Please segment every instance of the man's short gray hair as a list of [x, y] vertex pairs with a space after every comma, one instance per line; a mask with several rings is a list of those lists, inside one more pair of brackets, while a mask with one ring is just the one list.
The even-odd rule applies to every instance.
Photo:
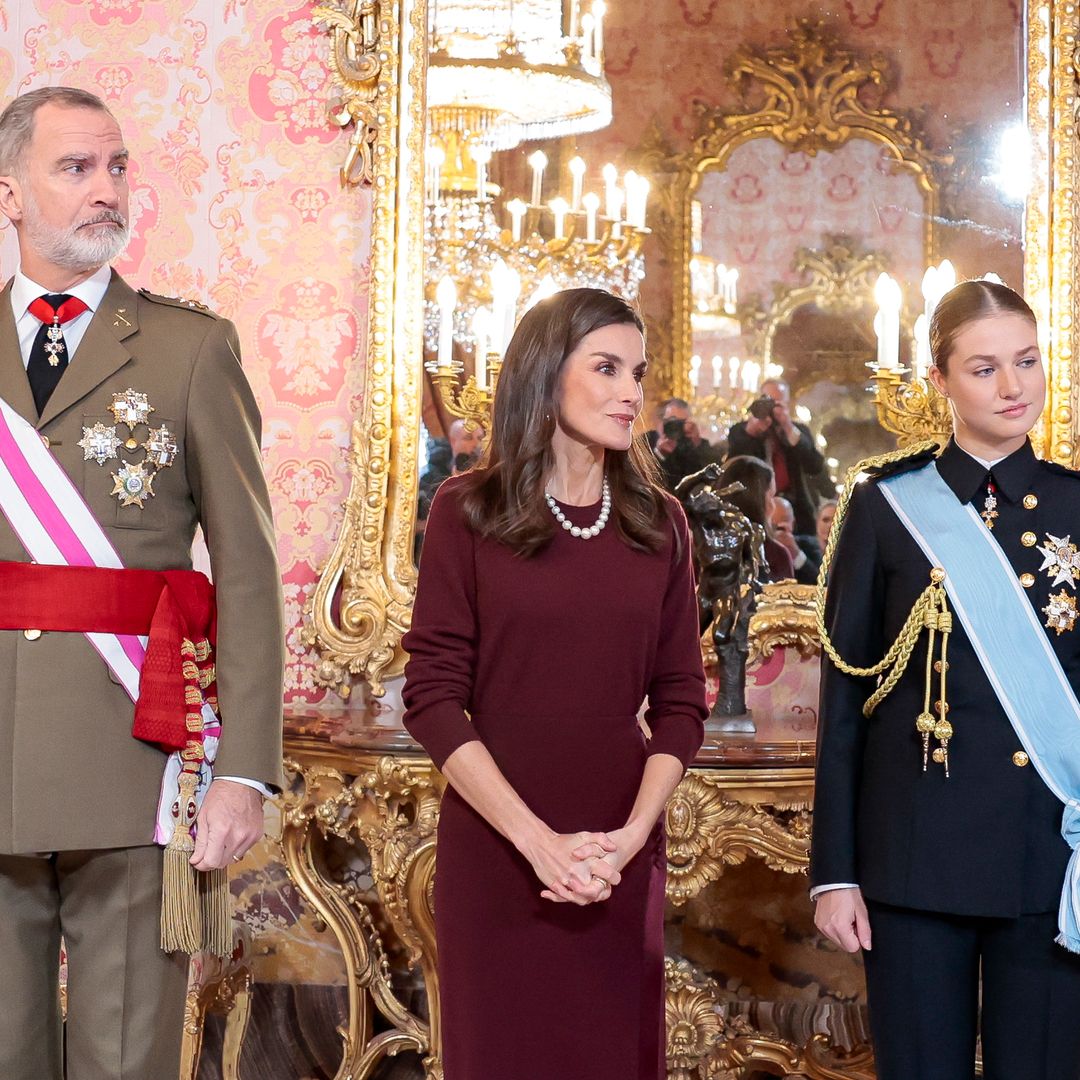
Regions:
[[87, 108], [113, 115], [102, 99], [91, 92], [74, 87], [56, 86], [39, 88], [13, 99], [0, 115], [0, 175], [15, 175], [20, 170], [23, 154], [33, 135], [35, 113], [44, 105], [50, 103], [72, 108]]

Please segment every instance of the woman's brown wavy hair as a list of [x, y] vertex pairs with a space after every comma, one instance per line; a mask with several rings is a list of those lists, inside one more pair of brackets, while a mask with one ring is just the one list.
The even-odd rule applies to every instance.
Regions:
[[[611, 325], [632, 324], [644, 335], [643, 321], [628, 303], [603, 289], [581, 288], [564, 290], [532, 307], [522, 318], [508, 346], [498, 380], [489, 444], [478, 467], [463, 477], [459, 496], [466, 522], [478, 534], [498, 540], [525, 557], [536, 553], [553, 538], [557, 525], [544, 499], [544, 483], [553, 464], [552, 443], [558, 410], [557, 393], [563, 365], [588, 334]], [[610, 525], [630, 547], [654, 552], [664, 544], [668, 519], [656, 461], [642, 438], [637, 437], [627, 451], [606, 450], [605, 471], [612, 492]]]

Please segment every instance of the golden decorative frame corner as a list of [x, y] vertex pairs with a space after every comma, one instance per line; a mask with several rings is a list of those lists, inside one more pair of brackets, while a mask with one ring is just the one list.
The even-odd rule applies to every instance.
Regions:
[[342, 184], [371, 186], [375, 180], [374, 156], [380, 127], [385, 118], [379, 115], [380, 80], [384, 59], [382, 49], [385, 30], [382, 10], [390, 6], [378, 0], [336, 0], [335, 4], [317, 4], [312, 11], [312, 19], [325, 24], [331, 40], [330, 69], [332, 80], [338, 95], [329, 105], [329, 115], [332, 122], [343, 129], [353, 127], [348, 149], [340, 174]]
[[913, 174], [924, 199], [924, 249], [929, 261], [935, 258], [934, 222], [938, 216], [940, 173], [952, 163], [952, 157], [931, 151], [910, 116], [887, 108], [866, 106], [860, 98], [860, 91], [869, 85], [879, 92], [887, 88], [889, 65], [882, 55], [863, 57], [841, 46], [823, 21], [803, 18], [794, 20], [786, 44], [760, 50], [741, 45], [725, 63], [725, 75], [737, 92], [754, 83], [763, 101], [758, 108], [738, 114], [715, 108], [699, 108], [699, 133], [688, 150], [673, 153], [655, 127], [635, 154], [636, 166], [653, 180], [655, 210], [653, 228], [664, 248], [674, 273], [670, 340], [651, 344], [659, 381], [674, 396], [688, 397], [691, 393], [688, 364], [692, 349], [690, 298], [691, 203], [706, 173], [723, 169], [735, 149], [752, 139], [772, 138], [790, 150], [813, 155], [838, 148], [857, 137], [878, 143], [892, 154], [896, 168]]
[[405, 659], [399, 643], [409, 624], [416, 577], [412, 550], [416, 506], [422, 340], [423, 184], [427, 47], [425, 0], [379, 3], [380, 66], [375, 101], [377, 128], [373, 152], [373, 214], [366, 386], [362, 409], [352, 424], [348, 457], [350, 482], [339, 536], [306, 608], [302, 639], [320, 653], [316, 679], [347, 696], [356, 677], [365, 679], [376, 696], [384, 693], [383, 679], [400, 673]]

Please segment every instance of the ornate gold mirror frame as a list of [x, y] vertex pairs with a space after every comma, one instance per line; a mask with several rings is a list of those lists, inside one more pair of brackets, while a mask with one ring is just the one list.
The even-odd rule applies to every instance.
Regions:
[[744, 101], [752, 90], [762, 101], [758, 108], [737, 114], [703, 107], [699, 112], [699, 133], [688, 151], [672, 152], [662, 134], [653, 128], [638, 156], [642, 172], [664, 182], [655, 183], [657, 214], [653, 228], [665, 246], [674, 273], [670, 340], [668, 353], [653, 356], [660, 382], [675, 396], [690, 397], [689, 364], [692, 347], [690, 267], [692, 248], [692, 203], [706, 174], [724, 169], [735, 150], [752, 139], [773, 139], [790, 151], [815, 156], [820, 152], [835, 150], [856, 138], [875, 142], [890, 154], [898, 171], [912, 175], [924, 200], [924, 251], [929, 262], [935, 259], [934, 223], [939, 211], [940, 173], [952, 160], [930, 151], [910, 118], [891, 109], [867, 106], [859, 94], [870, 86], [879, 94], [887, 87], [889, 66], [880, 54], [865, 58], [841, 47], [822, 21], [797, 18], [784, 45], [758, 50], [740, 46], [723, 65], [726, 77]]
[[[417, 484], [417, 460], [422, 343], [425, 98], [427, 54], [427, 0], [388, 2], [350, 0], [353, 10], [345, 17], [360, 27], [377, 24], [379, 73], [376, 94], [359, 121], [368, 125], [359, 142], [370, 144], [370, 180], [373, 190], [369, 322], [363, 407], [352, 423], [348, 461], [351, 478], [340, 534], [305, 610], [304, 640], [321, 654], [315, 678], [346, 696], [356, 678], [365, 679], [375, 695], [382, 695], [384, 678], [401, 673], [404, 658], [398, 644], [409, 624], [416, 577], [412, 553]], [[351, 139], [341, 182], [353, 182], [357, 135]], [[340, 124], [348, 114], [348, 104], [334, 103], [330, 116]], [[343, 30], [338, 26], [334, 53]]]
[[[372, 0], [357, 7], [377, 14], [381, 66], [375, 102], [373, 265], [367, 384], [363, 408], [352, 427], [349, 458], [351, 481], [341, 531], [307, 610], [306, 640], [321, 654], [318, 679], [347, 693], [356, 677], [366, 679], [375, 695], [403, 666], [400, 638], [408, 627], [415, 584], [412, 544], [416, 492], [421, 340], [424, 104], [426, 2], [376, 3]], [[660, 384], [685, 395], [690, 335], [688, 276], [691, 197], [706, 169], [721, 167], [736, 147], [750, 138], [775, 137], [794, 149], [830, 149], [854, 137], [871, 138], [890, 148], [900, 167], [912, 170], [925, 187], [929, 218], [938, 205], [931, 174], [942, 163], [913, 135], [910, 120], [891, 111], [866, 107], [857, 97], [858, 87], [885, 79], [884, 63], [828, 50], [805, 28], [794, 45], [760, 54], [741, 48], [728, 66], [729, 78], [758, 80], [765, 95], [762, 108], [737, 115], [708, 114], [703, 133], [689, 152], [672, 156], [658, 136], [639, 155], [663, 217], [657, 227], [677, 270], [671, 341], [656, 358]], [[1077, 346], [1073, 299], [1073, 266], [1077, 256], [1075, 204], [1078, 187], [1077, 127], [1080, 12], [1073, 0], [1027, 0], [1027, 122], [1033, 146], [1033, 182], [1025, 212], [1025, 293], [1046, 332], [1050, 382], [1043, 448], [1057, 461], [1075, 462], [1077, 445], [1073, 427], [1078, 391], [1072, 368]], [[932, 230], [927, 224], [927, 248], [934, 257]], [[663, 346], [663, 333], [650, 339]]]

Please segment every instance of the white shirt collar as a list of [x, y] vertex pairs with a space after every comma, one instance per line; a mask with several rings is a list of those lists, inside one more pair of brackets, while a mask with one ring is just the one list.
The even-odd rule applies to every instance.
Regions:
[[[77, 297], [85, 303], [92, 313], [96, 312], [102, 301], [111, 281], [112, 271], [110, 265], [104, 265], [88, 278], [68, 290], [67, 295]], [[12, 307], [16, 320], [20, 319], [34, 300], [51, 291], [39, 285], [19, 270], [14, 275], [11, 295]]]
[[983, 466], [988, 470], [992, 469], [995, 465], [1004, 460], [1007, 455], [991, 460], [986, 460], [971, 453], [965, 449], [956, 442], [957, 447], [968, 456]]

